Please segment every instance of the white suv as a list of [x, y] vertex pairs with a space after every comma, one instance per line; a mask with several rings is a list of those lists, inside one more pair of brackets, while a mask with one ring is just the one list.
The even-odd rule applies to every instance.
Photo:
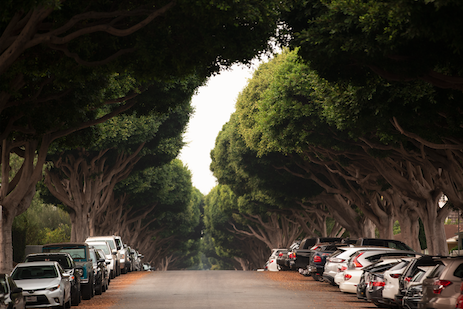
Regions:
[[87, 238], [85, 242], [89, 244], [93, 242], [105, 242], [110, 246], [112, 255], [115, 257], [115, 266], [114, 268], [115, 272], [113, 272], [113, 277], [109, 277], [112, 279], [116, 276], [119, 276], [121, 273], [121, 266], [120, 264], [121, 256], [119, 251], [120, 247], [118, 247], [117, 243], [116, 236], [92, 236]]
[[122, 241], [120, 236], [114, 236], [118, 247], [118, 249], [120, 256], [120, 267], [121, 273], [125, 274], [127, 273], [130, 266], [129, 252], [128, 254], [127, 249], [124, 245]]

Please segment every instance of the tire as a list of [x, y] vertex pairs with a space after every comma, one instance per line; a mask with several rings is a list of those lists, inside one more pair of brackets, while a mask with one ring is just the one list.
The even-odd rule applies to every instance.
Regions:
[[68, 302], [65, 303], [65, 308], [71, 308], [72, 304], [72, 295], [71, 293], [71, 298], [70, 296]]
[[103, 284], [101, 280], [100, 283], [96, 285], [95, 290], [95, 295], [101, 295], [103, 291]]
[[74, 306], [78, 306], [80, 302], [81, 299], [80, 290], [78, 287], [75, 292], [76, 293], [71, 293], [71, 304]]
[[115, 277], [115, 271], [114, 270], [110, 270], [110, 279], [114, 279]]
[[93, 295], [93, 285], [89, 283], [82, 286], [81, 285], [81, 289], [82, 299], [87, 300], [91, 299]]

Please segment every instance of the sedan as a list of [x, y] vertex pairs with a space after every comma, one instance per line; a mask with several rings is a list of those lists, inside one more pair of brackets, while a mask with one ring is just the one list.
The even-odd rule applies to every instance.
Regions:
[[18, 287], [12, 278], [7, 274], [0, 274], [0, 308], [6, 308], [25, 309], [25, 303], [24, 298], [22, 292], [23, 292], [22, 288]]
[[17, 286], [22, 288], [27, 307], [32, 308], [56, 307], [63, 308], [71, 308], [71, 290], [70, 275], [64, 271], [62, 267], [57, 262], [47, 261], [41, 262], [19, 263], [13, 270], [11, 275]]

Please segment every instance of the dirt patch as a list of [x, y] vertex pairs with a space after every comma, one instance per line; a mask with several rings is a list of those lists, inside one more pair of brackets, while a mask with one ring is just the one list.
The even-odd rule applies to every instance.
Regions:
[[120, 295], [120, 291], [124, 289], [137, 280], [148, 274], [148, 272], [137, 271], [139, 272], [131, 272], [127, 274], [123, 274], [111, 280], [108, 290], [100, 295], [95, 295], [92, 299], [88, 300], [84, 300], [79, 304], [78, 308], [87, 309], [105, 309], [116, 304], [121, 299]]

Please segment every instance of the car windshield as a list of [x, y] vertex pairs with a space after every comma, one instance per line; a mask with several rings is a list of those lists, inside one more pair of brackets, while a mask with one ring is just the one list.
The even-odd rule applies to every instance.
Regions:
[[65, 252], [70, 254], [72, 258], [76, 261], [84, 261], [87, 259], [85, 247], [49, 247], [47, 248], [43, 248], [44, 251], [51, 253]]
[[55, 267], [51, 265], [45, 265], [43, 266], [31, 266], [19, 267], [15, 269], [12, 275], [13, 279], [16, 280], [37, 279], [54, 278], [59, 277]]
[[92, 244], [92, 245], [94, 248], [103, 250], [103, 251], [106, 255], [110, 255], [112, 253], [109, 250], [108, 246], [104, 245], [100, 245]]

